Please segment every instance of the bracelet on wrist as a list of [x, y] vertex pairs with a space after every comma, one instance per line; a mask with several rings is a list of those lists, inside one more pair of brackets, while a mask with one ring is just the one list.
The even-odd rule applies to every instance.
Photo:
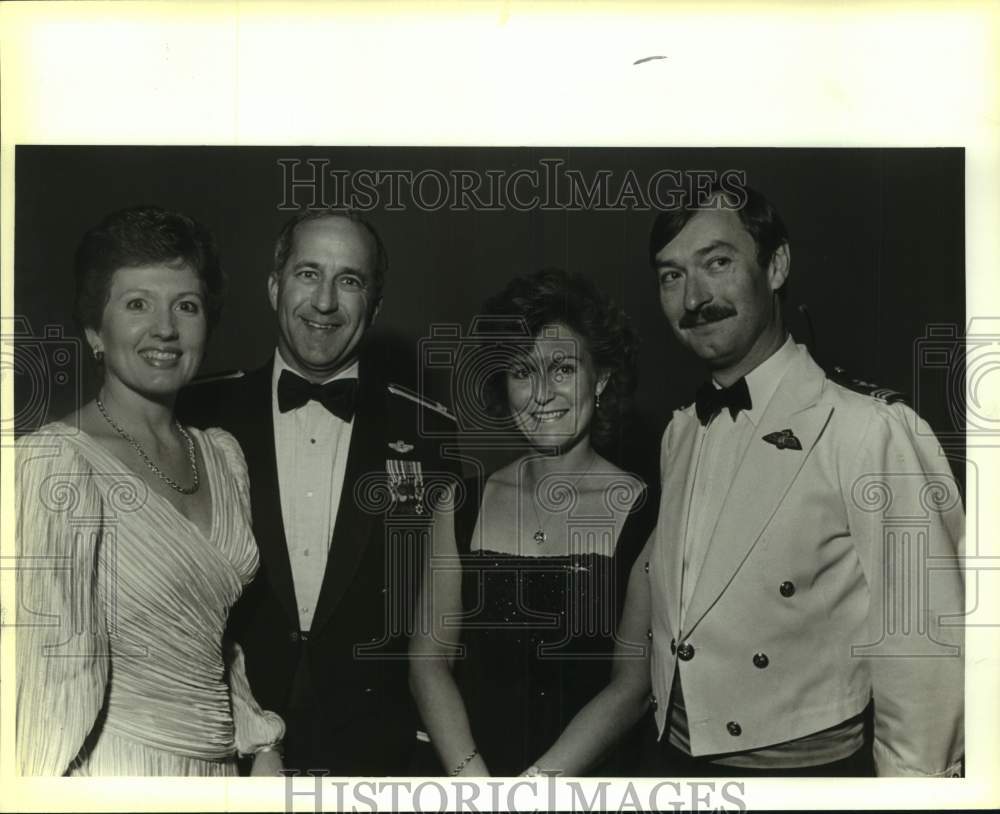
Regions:
[[279, 741], [273, 743], [264, 745], [256, 749], [254, 753], [256, 755], [268, 752], [276, 752], [281, 757], [283, 757], [283, 742]]
[[478, 754], [478, 748], [474, 748], [464, 759], [459, 762], [455, 768], [450, 771], [449, 776], [455, 776], [459, 775], [473, 758]]

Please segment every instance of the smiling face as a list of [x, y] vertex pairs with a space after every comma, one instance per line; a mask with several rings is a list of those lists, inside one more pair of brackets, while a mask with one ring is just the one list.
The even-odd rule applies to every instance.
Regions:
[[292, 249], [283, 269], [270, 275], [268, 290], [270, 302], [277, 314], [279, 330], [278, 347], [285, 362], [306, 378], [313, 381], [323, 381], [351, 363], [356, 356], [363, 336], [373, 322], [378, 309], [375, 299], [375, 244], [362, 226], [343, 217], [332, 216], [301, 223], [295, 230]]
[[581, 438], [589, 433], [594, 411], [594, 400], [607, 384], [608, 376], [595, 370], [585, 340], [564, 324], [544, 325], [529, 352], [513, 360], [506, 374], [506, 391], [511, 414], [517, 427], [529, 442], [536, 447], [570, 448]]
[[696, 213], [675, 237], [655, 255], [655, 267], [658, 277], [661, 306], [678, 340], [712, 367], [719, 382], [727, 385], [754, 368], [780, 346], [784, 336], [776, 293], [787, 277], [789, 257], [787, 243], [778, 248], [765, 269], [757, 263], [755, 241], [733, 210], [713, 209]]
[[194, 377], [202, 360], [207, 333], [203, 287], [195, 272], [187, 266], [156, 265], [120, 268], [113, 273], [109, 288], [108, 301], [103, 309], [100, 327], [85, 329], [92, 350], [104, 352], [104, 387], [114, 389], [122, 387], [157, 400], [172, 396]]

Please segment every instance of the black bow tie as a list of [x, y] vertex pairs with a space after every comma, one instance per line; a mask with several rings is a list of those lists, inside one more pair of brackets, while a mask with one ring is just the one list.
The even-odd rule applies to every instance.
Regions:
[[718, 413], [724, 408], [728, 408], [734, 421], [740, 410], [748, 410], [752, 408], [752, 403], [750, 393], [745, 378], [741, 378], [728, 388], [716, 388], [711, 381], [705, 382], [698, 390], [696, 396], [696, 412], [700, 422], [705, 425]]
[[358, 380], [354, 378], [336, 379], [325, 384], [314, 384], [288, 370], [282, 370], [278, 383], [278, 406], [281, 413], [303, 406], [310, 400], [315, 400], [324, 406], [329, 412], [345, 421], [350, 421], [354, 414]]

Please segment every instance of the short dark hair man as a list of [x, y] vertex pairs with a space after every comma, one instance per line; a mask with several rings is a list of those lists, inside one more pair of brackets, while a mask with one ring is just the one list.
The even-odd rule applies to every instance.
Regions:
[[[733, 209], [724, 195], [715, 195], [709, 207], [660, 214], [652, 227], [648, 252], [658, 280], [662, 308], [678, 340], [707, 364], [714, 380], [700, 389], [696, 403], [674, 413], [661, 446], [662, 503], [649, 572], [652, 597], [652, 679], [664, 771], [682, 774], [807, 775], [958, 775], [963, 754], [963, 669], [961, 628], [942, 625], [943, 615], [961, 616], [965, 605], [957, 559], [965, 525], [959, 493], [933, 433], [908, 407], [860, 394], [832, 382], [785, 330], [780, 295], [791, 269], [787, 232], [773, 206], [751, 189], [742, 207]], [[926, 530], [926, 544], [893, 535], [883, 518], [890, 496], [893, 515], [919, 517]], [[874, 749], [864, 748], [865, 711], [873, 703]], [[898, 615], [905, 607], [915, 624], [905, 634]], [[934, 558], [934, 577], [927, 579], [927, 558]]]
[[232, 613], [229, 631], [245, 650], [248, 680], [258, 701], [286, 720], [285, 767], [302, 771], [325, 770], [335, 775], [406, 775], [416, 738], [417, 718], [408, 687], [405, 636], [420, 556], [412, 541], [427, 530], [431, 512], [426, 503], [431, 478], [441, 477], [440, 440], [455, 427], [446, 409], [380, 377], [378, 369], [358, 357], [379, 310], [388, 261], [381, 239], [369, 223], [353, 213], [315, 211], [298, 214], [285, 224], [277, 241], [267, 292], [279, 326], [276, 355], [255, 372], [204, 382], [192, 388], [183, 406], [186, 419], [201, 426], [221, 426], [235, 435], [246, 455], [250, 475], [254, 533], [261, 553], [261, 570]]

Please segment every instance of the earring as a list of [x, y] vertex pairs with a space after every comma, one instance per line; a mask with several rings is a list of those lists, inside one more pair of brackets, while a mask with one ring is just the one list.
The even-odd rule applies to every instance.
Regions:
[[595, 393], [595, 408], [599, 408], [600, 406], [600, 392]]
[[94, 361], [98, 364], [103, 364], [104, 356], [104, 351], [95, 349], [93, 352]]

